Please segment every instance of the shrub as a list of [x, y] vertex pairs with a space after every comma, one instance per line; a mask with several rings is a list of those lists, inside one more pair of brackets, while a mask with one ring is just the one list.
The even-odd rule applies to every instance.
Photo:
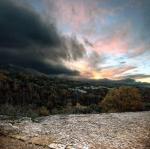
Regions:
[[29, 105], [30, 106], [26, 106], [14, 105], [16, 106], [7, 103], [0, 106], [0, 115], [5, 115], [17, 117], [22, 116], [26, 117], [30, 117], [34, 119], [35, 118], [39, 115], [38, 114], [34, 109], [33, 107]]
[[17, 112], [15, 107], [13, 105], [9, 104], [6, 103], [6, 104], [1, 105], [0, 108], [0, 115], [7, 115], [12, 116], [16, 115]]
[[39, 108], [38, 111], [39, 115], [42, 116], [48, 116], [49, 114], [49, 110], [44, 106], [43, 106]]
[[90, 112], [91, 113], [100, 113], [101, 112], [101, 108], [97, 105], [96, 104], [92, 104], [89, 106]]
[[135, 88], [129, 87], [121, 87], [117, 89], [114, 89], [110, 90], [104, 99], [101, 103], [100, 105], [104, 112], [120, 112], [131, 111], [135, 111], [142, 110], [143, 108], [143, 104], [141, 100], [141, 96], [139, 90]]

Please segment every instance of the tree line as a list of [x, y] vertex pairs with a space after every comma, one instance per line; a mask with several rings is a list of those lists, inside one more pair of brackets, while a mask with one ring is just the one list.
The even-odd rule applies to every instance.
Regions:
[[69, 80], [65, 79], [51, 78], [42, 75], [40, 76], [36, 76], [31, 74], [19, 73], [11, 73], [7, 71], [2, 71], [4, 72], [0, 72], [0, 114], [7, 114], [27, 116], [39, 116], [53, 114], [58, 114], [81, 113], [89, 113], [112, 112], [119, 112], [130, 111], [149, 110], [149, 102], [148, 98], [150, 97], [147, 89], [140, 90], [134, 87], [130, 87], [112, 88], [102, 87], [97, 89], [91, 90], [93, 89], [88, 89], [86, 93], [82, 93], [78, 91], [72, 90], [69, 88], [74, 88], [80, 85], [86, 85], [88, 84], [78, 81]]

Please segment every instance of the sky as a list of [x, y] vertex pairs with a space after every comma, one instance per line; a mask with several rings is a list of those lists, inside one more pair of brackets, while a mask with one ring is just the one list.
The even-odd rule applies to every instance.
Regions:
[[0, 0], [0, 64], [12, 64], [36, 70], [50, 75], [65, 76], [69, 76], [77, 78], [101, 79], [105, 78], [115, 80], [130, 78], [134, 79], [137, 81], [150, 82], [150, 28], [149, 30], [150, 22], [150, 12], [149, 8], [150, 4], [150, 0], [19, 0]]

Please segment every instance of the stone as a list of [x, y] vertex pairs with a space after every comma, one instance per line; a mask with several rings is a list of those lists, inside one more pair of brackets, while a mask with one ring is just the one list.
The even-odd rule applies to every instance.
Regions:
[[61, 144], [57, 143], [59, 144], [55, 143], [51, 143], [51, 144], [47, 146], [51, 149], [65, 149], [67, 147], [65, 145]]
[[77, 148], [73, 145], [67, 145], [65, 149], [75, 149]]

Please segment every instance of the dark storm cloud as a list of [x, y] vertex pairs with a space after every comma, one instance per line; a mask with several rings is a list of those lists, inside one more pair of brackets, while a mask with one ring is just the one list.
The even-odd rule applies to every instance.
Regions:
[[16, 4], [9, 0], [1, 0], [0, 3], [0, 43], [1, 47], [21, 48], [28, 47], [35, 44], [43, 46], [55, 46], [59, 41], [59, 37], [57, 32], [54, 26], [52, 25], [46, 25], [46, 23], [42, 22], [42, 21], [39, 16], [27, 8], [15, 5]]
[[13, 64], [31, 68], [35, 69], [44, 73], [51, 74], [60, 74], [75, 75], [79, 72], [69, 70], [63, 66], [61, 60], [67, 60], [72, 59], [76, 60], [81, 57], [84, 53], [84, 47], [78, 43], [77, 39], [73, 37], [72, 38], [61, 36], [58, 32], [53, 22], [50, 24], [45, 22], [42, 18], [31, 9], [24, 6], [18, 5], [15, 1], [9, 0], [1, 0], [0, 3], [0, 64]]

